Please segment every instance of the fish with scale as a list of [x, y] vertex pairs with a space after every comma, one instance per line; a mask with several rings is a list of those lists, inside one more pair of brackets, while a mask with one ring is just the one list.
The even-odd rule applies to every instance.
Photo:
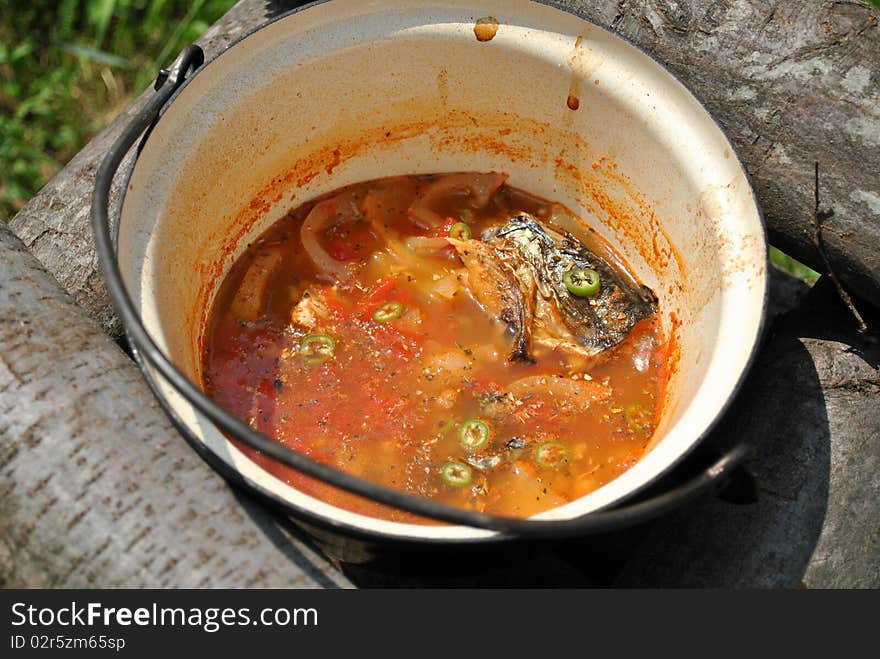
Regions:
[[[636, 324], [656, 313], [657, 299], [652, 290], [631, 280], [569, 233], [560, 232], [543, 225], [528, 213], [517, 213], [501, 225], [486, 229], [478, 239], [459, 240], [449, 239], [468, 271], [468, 286], [473, 297], [489, 315], [506, 324], [514, 343], [509, 359], [516, 362], [531, 362], [536, 349], [541, 347], [596, 361], [605, 353], [623, 341]], [[588, 281], [593, 287], [583, 287], [584, 281]]]

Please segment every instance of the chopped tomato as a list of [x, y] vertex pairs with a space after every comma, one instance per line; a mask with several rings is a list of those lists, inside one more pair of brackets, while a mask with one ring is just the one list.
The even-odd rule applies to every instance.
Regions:
[[347, 317], [347, 312], [344, 304], [335, 287], [329, 286], [323, 290], [324, 299], [327, 306], [334, 314], [338, 320], [343, 320]]
[[357, 317], [362, 318], [370, 316], [381, 304], [391, 299], [392, 293], [396, 290], [397, 280], [393, 277], [387, 277], [380, 280], [365, 296], [359, 303], [357, 307]]
[[332, 258], [338, 261], [351, 261], [358, 258], [358, 253], [354, 248], [341, 240], [331, 240], [327, 246], [328, 252]]
[[447, 216], [442, 225], [431, 230], [427, 235], [431, 237], [447, 237], [450, 235], [450, 231], [453, 226], [461, 221], [461, 219], [453, 216]]

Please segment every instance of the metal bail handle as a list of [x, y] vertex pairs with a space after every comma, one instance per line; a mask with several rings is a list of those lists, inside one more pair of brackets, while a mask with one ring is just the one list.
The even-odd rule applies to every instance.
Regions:
[[[184, 49], [169, 69], [161, 72], [155, 86], [156, 93], [123, 131], [103, 160], [97, 174], [92, 199], [91, 219], [97, 254], [106, 280], [109, 295], [132, 342], [146, 360], [196, 409], [212, 422], [219, 430], [283, 464], [331, 485], [386, 505], [439, 521], [494, 531], [504, 534], [535, 538], [575, 537], [611, 531], [649, 520], [720, 488], [747, 456], [748, 450], [745, 445], [738, 445], [692, 479], [653, 498], [610, 510], [590, 513], [576, 518], [561, 520], [535, 520], [505, 517], [464, 510], [387, 488], [324, 465], [288, 448], [261, 434], [220, 407], [170, 361], [148, 334], [124, 285], [111, 235], [109, 216], [109, 194], [114, 175], [128, 150], [158, 117], [162, 109], [190, 74], [204, 64], [204, 52], [192, 44]], [[117, 209], [117, 227], [121, 214]]]
[[154, 90], [159, 91], [169, 80], [174, 90], [183, 82], [190, 71], [195, 71], [203, 65], [205, 60], [204, 51], [198, 45], [192, 44], [186, 46], [168, 69], [160, 69], [158, 76], [154, 85]]

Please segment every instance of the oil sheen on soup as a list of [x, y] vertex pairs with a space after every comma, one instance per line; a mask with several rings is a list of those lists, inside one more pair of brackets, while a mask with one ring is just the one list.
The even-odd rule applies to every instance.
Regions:
[[[579, 498], [620, 475], [642, 457], [658, 419], [666, 375], [667, 346], [662, 334], [653, 293], [634, 279], [621, 257], [566, 208], [507, 185], [505, 174], [490, 172], [389, 177], [351, 185], [294, 209], [247, 248], [220, 285], [203, 339], [203, 387], [217, 402], [272, 439], [315, 460], [388, 487], [466, 509], [511, 516], [529, 516]], [[397, 521], [425, 521], [315, 481], [246, 447], [240, 447], [260, 466], [295, 488], [350, 511]]]

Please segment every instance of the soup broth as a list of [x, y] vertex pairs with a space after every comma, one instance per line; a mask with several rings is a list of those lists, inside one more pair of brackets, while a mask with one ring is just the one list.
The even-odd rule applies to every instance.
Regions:
[[[634, 280], [622, 258], [564, 207], [507, 185], [503, 174], [464, 174], [390, 177], [357, 184], [297, 207], [249, 246], [220, 285], [203, 339], [203, 387], [219, 404], [274, 440], [327, 465], [398, 490], [471, 510], [521, 517], [536, 514], [585, 495], [620, 475], [644, 454], [660, 413], [667, 352], [652, 294]], [[257, 464], [295, 488], [352, 511], [398, 521], [424, 521], [317, 482], [246, 447], [241, 447]], [[581, 225], [577, 241], [565, 232]]]

